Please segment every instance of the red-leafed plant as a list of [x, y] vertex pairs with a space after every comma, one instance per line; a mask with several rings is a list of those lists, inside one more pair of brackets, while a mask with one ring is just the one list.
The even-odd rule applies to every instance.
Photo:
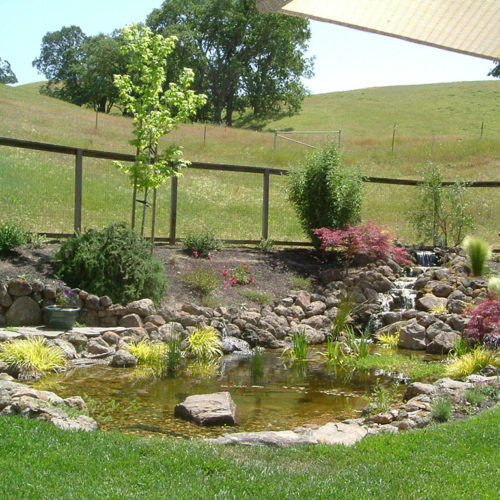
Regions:
[[471, 345], [482, 344], [496, 348], [500, 347], [500, 295], [497, 293], [492, 293], [490, 298], [468, 312], [470, 320], [464, 333], [464, 337], [468, 340]]
[[374, 259], [388, 260], [390, 258], [399, 263], [405, 265], [410, 264], [409, 255], [405, 249], [397, 246], [394, 242], [395, 237], [392, 233], [372, 223], [350, 225], [345, 229], [334, 229], [324, 228], [314, 229], [313, 233], [317, 235], [321, 241], [321, 249], [330, 248], [334, 250], [343, 252], [346, 265], [346, 272], [354, 256], [361, 255]]

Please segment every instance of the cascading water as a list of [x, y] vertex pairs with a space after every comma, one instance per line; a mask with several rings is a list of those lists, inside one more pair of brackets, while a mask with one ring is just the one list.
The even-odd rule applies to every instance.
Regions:
[[393, 305], [392, 310], [397, 309], [414, 309], [415, 305], [416, 293], [414, 289], [414, 284], [417, 278], [415, 277], [405, 277], [399, 279], [394, 282], [394, 286], [391, 292], [393, 299]]
[[437, 256], [434, 252], [430, 251], [416, 251], [416, 257], [417, 263], [419, 266], [428, 267], [432, 267], [436, 265], [437, 260]]

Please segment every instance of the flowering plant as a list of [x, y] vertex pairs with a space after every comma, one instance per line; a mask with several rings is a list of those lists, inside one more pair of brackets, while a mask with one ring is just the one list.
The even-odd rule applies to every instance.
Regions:
[[250, 266], [246, 263], [239, 265], [233, 269], [226, 269], [222, 272], [225, 278], [225, 282], [226, 286], [239, 285], [245, 285], [252, 284], [254, 281], [251, 270]]
[[60, 282], [61, 287], [57, 289], [55, 301], [57, 305], [64, 306], [74, 306], [75, 304], [76, 296], [74, 291], [66, 286], [66, 283]]

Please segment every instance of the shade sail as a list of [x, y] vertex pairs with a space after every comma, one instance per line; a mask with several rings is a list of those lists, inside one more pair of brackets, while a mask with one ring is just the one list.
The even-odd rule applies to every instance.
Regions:
[[276, 12], [318, 20], [366, 31], [390, 36], [414, 42], [496, 61], [500, 61], [500, 0], [256, 0], [258, 9], [263, 12]]

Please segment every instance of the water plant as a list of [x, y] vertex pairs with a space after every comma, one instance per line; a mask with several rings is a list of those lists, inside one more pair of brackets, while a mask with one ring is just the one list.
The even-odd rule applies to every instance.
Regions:
[[432, 410], [431, 414], [433, 419], [440, 422], [445, 422], [449, 420], [451, 416], [452, 412], [452, 402], [447, 398], [438, 398], [432, 405]]
[[257, 347], [253, 351], [253, 355], [251, 360], [250, 371], [251, 379], [253, 385], [257, 385], [261, 384], [264, 373], [264, 365], [263, 350]]
[[181, 340], [177, 335], [172, 335], [167, 343], [168, 347], [168, 351], [164, 373], [168, 377], [173, 377], [177, 376], [180, 366], [182, 357], [181, 344]]
[[187, 339], [187, 346], [185, 350], [187, 355], [193, 357], [199, 361], [208, 361], [216, 359], [222, 355], [222, 342], [218, 331], [212, 327], [198, 327]]
[[308, 343], [306, 335], [305, 330], [301, 330], [293, 333], [292, 339], [293, 345], [287, 348], [283, 351], [283, 355], [288, 356], [291, 360], [296, 361], [302, 361], [307, 359], [308, 347]]
[[382, 347], [392, 349], [394, 349], [398, 346], [400, 334], [400, 328], [396, 332], [392, 333], [385, 333], [381, 332], [374, 335], [375, 339], [380, 343]]
[[347, 357], [343, 350], [343, 346], [341, 342], [337, 342], [331, 337], [327, 337], [327, 349], [326, 353], [320, 351], [320, 355], [324, 357], [329, 365], [333, 367], [335, 371], [341, 369], [345, 366]]
[[479, 346], [472, 351], [454, 359], [446, 368], [445, 374], [449, 377], [454, 378], [462, 378], [478, 372], [487, 366], [490, 365], [500, 368], [500, 358], [497, 353]]
[[468, 236], [463, 240], [462, 246], [468, 255], [471, 265], [473, 276], [480, 276], [484, 273], [487, 260], [491, 257], [491, 246], [481, 238], [473, 236]]
[[151, 370], [153, 374], [161, 376], [166, 370], [167, 360], [169, 352], [169, 346], [164, 343], [154, 342], [148, 339], [144, 339], [137, 343], [133, 343], [128, 346], [128, 351], [138, 359], [138, 366], [144, 368]]
[[23, 370], [43, 373], [57, 370], [66, 365], [66, 358], [64, 353], [59, 347], [47, 344], [44, 339], [29, 338], [25, 340], [15, 340], [9, 343], [5, 342], [0, 345], [0, 360], [6, 363], [8, 367], [16, 367]]
[[353, 312], [355, 304], [353, 297], [346, 293], [341, 299], [337, 307], [337, 314], [334, 319], [332, 323], [332, 335], [334, 339], [338, 338], [344, 331], [348, 320], [351, 313]]
[[378, 412], [387, 412], [396, 401], [397, 395], [399, 388], [399, 384], [396, 380], [390, 387], [383, 386], [378, 379], [373, 391], [370, 400], [376, 407]]
[[204, 232], [199, 234], [190, 233], [183, 239], [182, 243], [186, 251], [197, 258], [201, 257], [208, 258], [211, 252], [221, 250], [223, 246], [222, 242], [216, 238], [213, 232]]

